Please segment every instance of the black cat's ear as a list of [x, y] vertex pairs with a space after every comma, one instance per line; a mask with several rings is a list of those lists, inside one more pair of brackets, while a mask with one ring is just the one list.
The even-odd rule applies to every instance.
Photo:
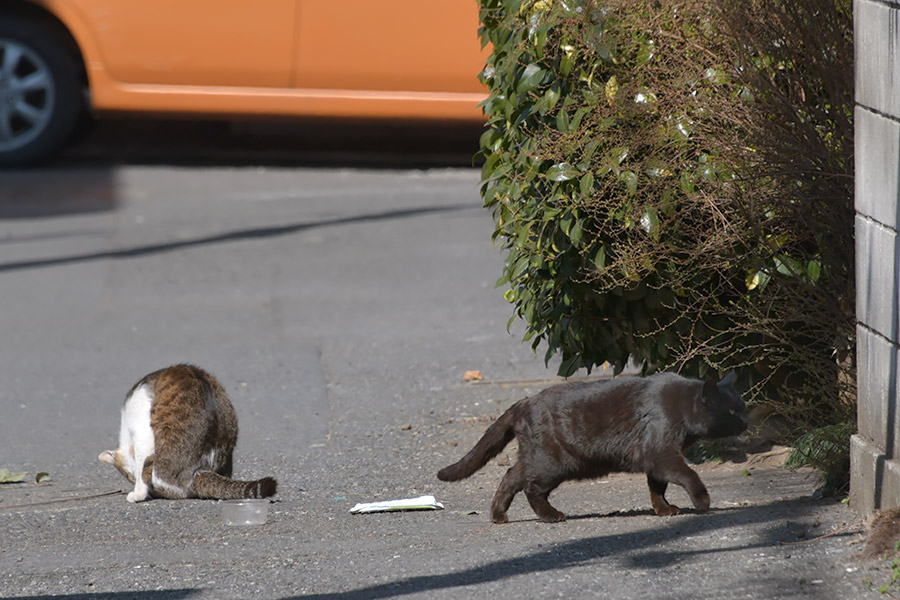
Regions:
[[734, 370], [730, 370], [725, 376], [719, 383], [718, 386], [726, 387], [733, 386], [736, 380], [736, 373]]
[[702, 393], [702, 397], [704, 400], [708, 398], [716, 398], [718, 391], [718, 385], [715, 379], [709, 379], [704, 382]]

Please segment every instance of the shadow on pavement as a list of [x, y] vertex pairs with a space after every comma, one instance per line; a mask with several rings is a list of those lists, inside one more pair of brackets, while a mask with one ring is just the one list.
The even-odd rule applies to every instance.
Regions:
[[81, 139], [58, 159], [60, 164], [157, 164], [191, 166], [254, 166], [399, 168], [472, 167], [484, 127], [481, 123], [423, 122], [374, 120], [309, 119], [235, 122], [190, 120], [119, 118], [98, 120]]
[[69, 149], [47, 164], [32, 168], [0, 170], [0, 219], [22, 219], [110, 211], [117, 208], [115, 177], [116, 168], [125, 165], [200, 167], [289, 167], [401, 169], [458, 167], [471, 168], [474, 164], [483, 125], [479, 123], [325, 120], [242, 122], [161, 119], [107, 118], [88, 125]]
[[[620, 562], [623, 569], [664, 569], [696, 555], [718, 555], [729, 552], [777, 546], [779, 542], [791, 536], [786, 519], [795, 522], [814, 513], [816, 501], [798, 500], [784, 500], [747, 508], [720, 509], [687, 521], [680, 519], [658, 529], [613, 534], [576, 540], [524, 556], [510, 558], [460, 571], [415, 577], [354, 590], [296, 596], [282, 600], [304, 600], [372, 599], [393, 597], [438, 590], [462, 587], [497, 581], [524, 574], [554, 571], [584, 564], [600, 559], [607, 558]], [[718, 529], [751, 526], [760, 528], [754, 543], [701, 550], [672, 551], [655, 549], [660, 545], [676, 539], [708, 534]], [[529, 526], [548, 526], [538, 523]]]
[[344, 225], [372, 221], [407, 218], [426, 214], [451, 212], [475, 208], [472, 204], [459, 204], [450, 206], [401, 209], [321, 221], [262, 227], [232, 231], [193, 239], [145, 245], [136, 247], [66, 256], [16, 261], [0, 263], [0, 273], [7, 272], [111, 259], [125, 259], [165, 253], [194, 247], [288, 235], [311, 229]]
[[105, 167], [84, 167], [47, 170], [42, 169], [0, 170], [0, 219], [23, 219], [111, 211], [117, 207], [117, 193], [113, 171]]
[[136, 591], [83, 593], [60, 595], [21, 596], [7, 597], [7, 600], [124, 600], [128, 599], [153, 600], [179, 600], [199, 594], [203, 590], [187, 588], [186, 589], [148, 591]]

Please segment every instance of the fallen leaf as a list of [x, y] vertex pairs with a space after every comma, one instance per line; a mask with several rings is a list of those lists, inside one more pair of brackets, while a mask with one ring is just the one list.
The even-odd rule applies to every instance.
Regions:
[[8, 469], [4, 468], [0, 470], [0, 483], [17, 483], [23, 481], [26, 472], [16, 473], [11, 473]]
[[404, 431], [407, 431], [411, 429], [411, 424], [407, 424], [409, 423], [402, 425], [400, 429]]
[[483, 376], [480, 370], [469, 370], [464, 372], [462, 379], [464, 381], [479, 381], [483, 380]]

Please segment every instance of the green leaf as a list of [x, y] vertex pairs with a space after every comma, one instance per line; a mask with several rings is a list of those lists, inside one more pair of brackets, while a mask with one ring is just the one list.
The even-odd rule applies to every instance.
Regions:
[[758, 288], [762, 291], [771, 278], [770, 275], [763, 270], [758, 270], [754, 269], [747, 273], [746, 282], [747, 291], [751, 291]]
[[615, 147], [610, 150], [610, 156], [616, 165], [621, 165], [626, 159], [629, 155], [629, 149], [626, 147]]
[[704, 73], [705, 77], [711, 82], [716, 85], [721, 85], [729, 82], [729, 78], [725, 72], [712, 68], [708, 68]]
[[625, 183], [628, 193], [633, 194], [636, 192], [638, 183], [638, 178], [636, 174], [632, 171], [628, 170], [629, 171], [623, 171], [620, 175], [620, 179]]
[[576, 110], [575, 114], [570, 121], [570, 130], [575, 131], [580, 127], [582, 120], [586, 114], [590, 111], [590, 107], [584, 106]]
[[699, 168], [698, 173], [704, 180], [709, 181], [716, 181], [718, 176], [716, 165], [712, 163], [707, 163]]
[[562, 75], [566, 77], [571, 73], [573, 65], [575, 64], [575, 58], [577, 55], [573, 52], [568, 52], [561, 57], [560, 62], [559, 70]]
[[821, 275], [821, 263], [816, 260], [812, 260], [807, 265], [807, 275], [809, 279], [812, 283], [817, 283]]
[[541, 82], [544, 76], [545, 72], [542, 68], [537, 65], [532, 63], [527, 66], [523, 71], [516, 86], [516, 91], [519, 93], [526, 93], [536, 88]]
[[570, 126], [569, 122], [568, 113], [563, 109], [558, 112], [556, 120], [556, 127], [558, 131], [565, 132], [570, 131]]
[[638, 52], [637, 59], [639, 65], [643, 65], [650, 61], [653, 58], [655, 49], [655, 44], [653, 40], [643, 41]]
[[558, 82], [556, 82], [544, 93], [544, 101], [545, 101], [547, 110], [552, 110], [556, 105], [560, 97], [560, 91]]
[[581, 193], [582, 197], [586, 198], [590, 196], [593, 190], [594, 182], [594, 177], [592, 172], [588, 171], [584, 176], [582, 176], [579, 182], [579, 189]]
[[569, 233], [569, 238], [574, 246], [579, 246], [582, 240], [584, 231], [583, 226], [584, 222], [583, 218], [575, 221]]
[[482, 181], [488, 181], [494, 177], [494, 170], [503, 158], [503, 154], [490, 154], [482, 167], [481, 174]]
[[659, 221], [657, 213], [654, 208], [650, 207], [645, 212], [641, 219], [640, 223], [645, 232], [649, 234], [654, 241], [658, 241], [660, 236], [659, 227]]
[[567, 236], [569, 235], [575, 220], [575, 218], [571, 211], [566, 211], [559, 220], [560, 227], [563, 232]]
[[543, 57], [544, 48], [547, 38], [549, 26], [545, 24], [545, 25], [535, 28], [532, 37], [534, 41], [534, 45], [538, 59], [539, 58]]
[[558, 370], [558, 375], [562, 377], [568, 377], [574, 374], [577, 370], [583, 366], [583, 362], [580, 355], [577, 354], [564, 359], [561, 363]]
[[546, 174], [547, 179], [558, 182], [567, 181], [577, 177], [579, 173], [577, 169], [568, 162], [563, 161], [550, 167]]
[[503, 138], [501, 132], [493, 128], [489, 128], [480, 136], [480, 148], [487, 149], [493, 151], [497, 150], [499, 145]]
[[800, 262], [784, 254], [781, 254], [776, 256], [774, 260], [775, 262], [777, 271], [782, 275], [791, 276], [799, 275], [805, 271]]
[[516, 281], [525, 271], [528, 267], [528, 261], [525, 256], [518, 258], [509, 271], [508, 279], [512, 283]]
[[605, 245], [601, 245], [595, 253], [592, 259], [593, 264], [597, 269], [602, 271], [606, 265], [606, 249]]
[[38, 484], [42, 482], [42, 481], [49, 480], [50, 478], [50, 474], [46, 472], [39, 472], [38, 474], [37, 472], [35, 479], [35, 483]]
[[690, 196], [694, 194], [696, 190], [695, 181], [692, 176], [689, 172], [685, 171], [681, 177], [681, 188], [683, 192]]
[[17, 483], [23, 481], [24, 477], [26, 474], [25, 472], [15, 473], [11, 473], [8, 469], [4, 468], [0, 470], [0, 484], [5, 483]]
[[532, 223], [527, 222], [519, 227], [518, 234], [516, 238], [517, 247], [518, 246], [523, 248], [527, 246], [529, 241], [531, 237], [531, 227]]

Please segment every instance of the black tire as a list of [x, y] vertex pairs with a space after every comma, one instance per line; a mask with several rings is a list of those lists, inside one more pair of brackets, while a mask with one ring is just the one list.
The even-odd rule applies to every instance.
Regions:
[[62, 148], [71, 135], [84, 108], [78, 67], [52, 28], [32, 19], [4, 14], [0, 20], [0, 167], [33, 165], [51, 156]]

